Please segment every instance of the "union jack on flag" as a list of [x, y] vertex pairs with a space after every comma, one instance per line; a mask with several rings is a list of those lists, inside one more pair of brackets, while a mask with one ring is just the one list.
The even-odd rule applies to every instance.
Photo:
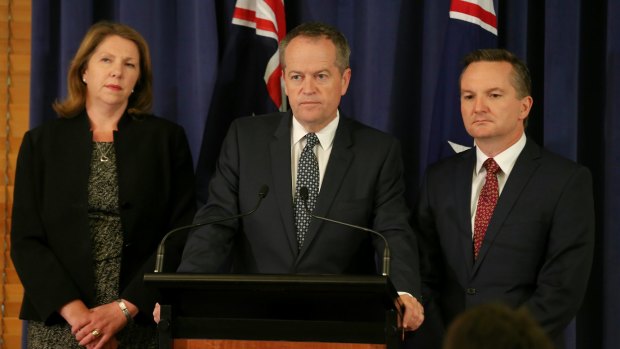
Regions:
[[[237, 0], [233, 16], [232, 23], [238, 25], [244, 26], [255, 29], [257, 35], [274, 39], [278, 45], [286, 34], [286, 30], [284, 4], [284, 0]], [[279, 53], [277, 48], [267, 64], [264, 74], [264, 79], [270, 97], [278, 108], [282, 108], [283, 92], [281, 80], [281, 71], [279, 59]]]
[[497, 17], [494, 10], [493, 0], [452, 0], [449, 14], [450, 18], [457, 19], [473, 23], [490, 32], [497, 36]]

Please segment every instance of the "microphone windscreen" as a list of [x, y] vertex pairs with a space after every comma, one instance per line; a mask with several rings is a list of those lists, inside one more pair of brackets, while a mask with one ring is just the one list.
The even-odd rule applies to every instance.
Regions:
[[259, 197], [260, 197], [264, 199], [267, 195], [269, 191], [269, 186], [265, 184], [263, 184], [260, 189], [259, 192]]

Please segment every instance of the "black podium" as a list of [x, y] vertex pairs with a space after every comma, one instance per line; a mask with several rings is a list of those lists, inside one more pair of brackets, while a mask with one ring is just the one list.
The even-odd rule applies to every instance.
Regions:
[[397, 326], [399, 314], [398, 295], [388, 277], [382, 276], [344, 275], [268, 275], [151, 273], [145, 275], [145, 282], [162, 293], [161, 320], [158, 327], [160, 348], [190, 348], [187, 344], [176, 345], [191, 339], [201, 343], [194, 348], [217, 347], [212, 345], [207, 345], [205, 341], [220, 340], [230, 341], [224, 347], [233, 348], [235, 340], [251, 348], [276, 348], [277, 346], [261, 346], [261, 343], [294, 342], [296, 348], [302, 348], [304, 343], [314, 343], [313, 348], [321, 348], [320, 343], [326, 343], [325, 348], [334, 348], [340, 343], [353, 344], [347, 348], [399, 348], [401, 344], [401, 333]]

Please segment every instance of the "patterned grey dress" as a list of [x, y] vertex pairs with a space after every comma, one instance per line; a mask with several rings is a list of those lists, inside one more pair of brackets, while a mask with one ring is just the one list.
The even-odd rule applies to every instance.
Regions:
[[[90, 231], [93, 249], [96, 296], [97, 304], [104, 304], [112, 302], [119, 298], [119, 280], [123, 239], [118, 200], [118, 185], [114, 147], [112, 142], [93, 142], [92, 158], [90, 166], [90, 174], [88, 188], [88, 195]], [[28, 349], [54, 349], [81, 348], [71, 333], [71, 329], [68, 324], [45, 326], [42, 322], [30, 321], [28, 328]], [[116, 335], [122, 349], [134, 349], [156, 348], [156, 328], [131, 324]]]

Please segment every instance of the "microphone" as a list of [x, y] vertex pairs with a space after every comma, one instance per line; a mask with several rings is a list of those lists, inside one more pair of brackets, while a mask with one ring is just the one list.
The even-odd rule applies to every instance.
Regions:
[[313, 218], [322, 220], [360, 230], [368, 232], [378, 236], [383, 239], [384, 243], [383, 259], [382, 268], [382, 276], [389, 276], [390, 262], [390, 251], [389, 247], [388, 242], [384, 235], [374, 230], [360, 226], [355, 225], [348, 223], [335, 220], [328, 218], [315, 215], [309, 210], [307, 204], [309, 193], [307, 187], [301, 187], [299, 192], [300, 196], [303, 201], [305, 211]]
[[154, 273], [158, 273], [162, 272], [165, 250], [165, 244], [168, 238], [172, 235], [180, 231], [191, 229], [203, 226], [222, 222], [241, 218], [252, 214], [258, 209], [262, 201], [267, 195], [269, 191], [269, 187], [265, 184], [261, 186], [261, 187], [258, 193], [258, 200], [254, 208], [250, 211], [229, 217], [219, 218], [208, 221], [179, 227], [172, 230], [167, 233], [162, 239], [158, 246], [156, 258], [155, 267]]

